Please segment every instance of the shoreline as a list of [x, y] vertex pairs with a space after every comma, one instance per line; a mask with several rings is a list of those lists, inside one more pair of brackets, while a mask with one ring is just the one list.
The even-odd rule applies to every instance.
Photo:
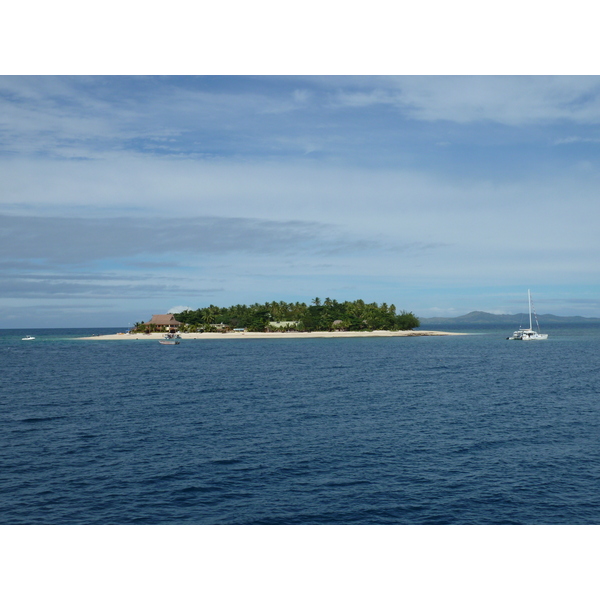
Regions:
[[[216, 333], [180, 333], [181, 341], [204, 339], [210, 340], [219, 339], [264, 339], [313, 338], [342, 338], [365, 337], [413, 337], [436, 336], [470, 335], [467, 333], [463, 333], [425, 330], [415, 331], [410, 330], [404, 331], [396, 331], [378, 330], [380, 331], [358, 332], [343, 331], [337, 332], [238, 332]], [[157, 332], [148, 334], [136, 334], [120, 333], [77, 338], [83, 340], [159, 340], [164, 339], [164, 333]]]

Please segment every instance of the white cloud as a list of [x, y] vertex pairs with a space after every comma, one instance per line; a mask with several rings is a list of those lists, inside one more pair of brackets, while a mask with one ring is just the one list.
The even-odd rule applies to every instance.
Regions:
[[179, 305], [171, 308], [166, 311], [166, 314], [175, 314], [183, 312], [187, 310], [194, 310], [193, 308], [189, 306]]
[[600, 143], [600, 138], [596, 138], [575, 136], [569, 136], [569, 137], [558, 139], [554, 141], [554, 145], [568, 144], [589, 143], [594, 143], [592, 144]]
[[600, 80], [596, 77], [551, 77], [448, 76], [444, 77], [412, 77], [361, 79], [356, 82], [369, 90], [342, 90], [334, 95], [334, 102], [341, 106], [362, 107], [384, 104], [393, 106], [413, 118], [427, 121], [446, 120], [464, 124], [487, 120], [514, 126], [532, 123], [556, 121], [564, 119], [579, 123], [600, 123]]

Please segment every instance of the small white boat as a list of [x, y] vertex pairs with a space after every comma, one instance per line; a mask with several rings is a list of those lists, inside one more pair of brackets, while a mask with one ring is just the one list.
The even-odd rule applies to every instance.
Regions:
[[[521, 328], [514, 332], [512, 336], [507, 338], [509, 340], [518, 340], [522, 341], [537, 340], [543, 340], [548, 339], [548, 334], [544, 334], [540, 333], [538, 319], [532, 304], [530, 291], [528, 289], [529, 311], [529, 328], [527, 329]], [[532, 312], [534, 316], [537, 328], [537, 331], [532, 328]]]
[[22, 338], [22, 341], [26, 341], [35, 340], [35, 337], [34, 337], [30, 335], [25, 336], [27, 337]]
[[180, 344], [181, 338], [179, 334], [167, 333], [169, 334], [165, 334], [164, 338], [161, 340], [159, 340], [159, 343], [165, 345], [176, 345]]

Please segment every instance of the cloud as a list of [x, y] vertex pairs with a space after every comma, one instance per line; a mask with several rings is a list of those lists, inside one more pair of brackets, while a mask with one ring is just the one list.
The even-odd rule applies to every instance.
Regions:
[[600, 123], [600, 81], [597, 77], [547, 76], [528, 77], [524, 76], [446, 76], [442, 77], [400, 77], [360, 78], [352, 86], [352, 79], [347, 82], [349, 87], [332, 94], [333, 106], [359, 108], [381, 105], [392, 106], [410, 118], [427, 121], [445, 120], [463, 124], [487, 120], [514, 126], [534, 123], [565, 120], [581, 123]]
[[295, 220], [277, 221], [243, 218], [202, 217], [182, 218], [99, 218], [37, 217], [4, 215], [0, 223], [0, 257], [19, 257], [19, 261], [40, 261], [44, 264], [80, 264], [109, 259], [132, 258], [147, 255], [171, 255], [181, 253], [189, 255], [240, 253], [290, 255], [305, 254], [331, 254], [357, 252], [379, 247], [377, 241], [344, 239], [334, 227], [314, 222]]
[[554, 145], [569, 144], [587, 143], [591, 143], [595, 144], [600, 143], [600, 138], [585, 137], [575, 136], [570, 136], [570, 137], [558, 139], [553, 142]]
[[0, 277], [0, 298], [27, 298], [38, 299], [42, 297], [48, 299], [65, 299], [69, 298], [94, 299], [106, 299], [118, 297], [122, 299], [145, 299], [149, 297], [158, 298], [169, 297], [174, 295], [195, 296], [221, 291], [220, 289], [195, 288], [188, 286], [174, 285], [170, 283], [143, 283], [129, 284], [117, 279], [115, 283], [108, 282], [102, 283], [94, 283], [95, 276], [89, 274], [87, 282], [70, 282], [68, 277], [55, 277], [58, 281], [43, 277], [44, 278], [32, 276], [26, 279], [19, 277]]
[[[279, 121], [287, 113], [297, 111], [306, 105], [311, 96], [310, 90], [264, 85], [268, 80], [247, 78], [243, 87], [227, 85], [228, 78], [118, 77], [0, 77], [0, 130], [4, 131], [0, 143], [0, 151], [30, 154], [40, 153], [57, 158], [99, 159], [107, 152], [126, 152], [146, 154], [200, 155], [222, 153], [224, 144], [229, 149], [232, 139], [237, 141], [235, 152], [239, 152], [242, 144], [256, 148], [257, 142], [261, 143], [270, 123]], [[244, 133], [252, 123], [263, 128], [263, 135], [249, 136]], [[199, 138], [203, 143], [201, 148], [196, 145]]]
[[[341, 156], [356, 152], [373, 137], [377, 138], [399, 123], [449, 121], [460, 125], [489, 122], [513, 126], [555, 123], [596, 124], [600, 122], [600, 79], [596, 77], [478, 77], [470, 76], [420, 77], [374, 77], [248, 77], [236, 78], [186, 77], [0, 77], [0, 151], [10, 155], [47, 156], [59, 159], [100, 160], [111, 154], [193, 157], [242, 156], [281, 156], [285, 154], [323, 152], [327, 156]], [[381, 108], [387, 109], [388, 126], [381, 130]]]
[[180, 305], [172, 307], [166, 311], [166, 314], [175, 314], [183, 312], [187, 310], [194, 310], [193, 308], [189, 306]]

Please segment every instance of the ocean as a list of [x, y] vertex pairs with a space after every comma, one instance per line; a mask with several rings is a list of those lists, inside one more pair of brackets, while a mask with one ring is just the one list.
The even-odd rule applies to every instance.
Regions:
[[[0, 524], [182, 524], [389, 525], [600, 524], [600, 326], [546, 326], [547, 342], [507, 342], [512, 331], [502, 327], [460, 329], [472, 335], [445, 337], [253, 340], [186, 340], [176, 347], [143, 340], [85, 341], [77, 337], [115, 332], [119, 329], [0, 330]], [[36, 336], [34, 341], [21, 341], [27, 333]]]

